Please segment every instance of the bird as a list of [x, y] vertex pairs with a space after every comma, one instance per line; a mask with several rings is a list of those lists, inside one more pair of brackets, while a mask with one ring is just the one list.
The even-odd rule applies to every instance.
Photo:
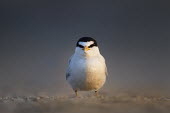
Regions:
[[96, 96], [98, 95], [98, 90], [104, 85], [106, 80], [106, 76], [108, 75], [107, 69], [104, 57], [100, 54], [99, 48], [97, 42], [94, 38], [90, 37], [82, 37], [77, 41], [75, 50], [74, 54], [70, 57], [66, 71], [66, 79], [74, 91], [77, 97], [78, 95], [78, 91], [94, 91]]

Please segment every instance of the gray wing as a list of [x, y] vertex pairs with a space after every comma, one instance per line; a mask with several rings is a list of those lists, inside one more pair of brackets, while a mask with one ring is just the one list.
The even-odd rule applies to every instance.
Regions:
[[103, 62], [105, 66], [105, 74], [107, 77], [108, 73], [106, 63], [105, 58], [101, 55], [102, 64]]
[[70, 69], [70, 65], [72, 57], [73, 56], [71, 56], [68, 63], [68, 67], [66, 73], [66, 80], [71, 76]]

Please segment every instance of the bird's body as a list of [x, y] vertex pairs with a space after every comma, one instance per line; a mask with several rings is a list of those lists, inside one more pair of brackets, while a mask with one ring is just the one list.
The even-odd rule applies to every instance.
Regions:
[[[70, 57], [69, 63], [68, 70], [67, 68], [66, 78], [68, 82], [72, 87], [74, 91], [88, 91], [92, 90], [97, 91], [104, 85], [106, 79], [107, 71], [107, 70], [104, 57], [101, 55], [97, 46], [97, 44], [95, 41], [96, 45], [94, 45], [94, 41], [90, 38], [90, 39], [87, 37], [82, 37], [86, 39], [84, 40], [80, 40], [77, 42], [77, 46], [75, 52], [71, 58]], [[86, 51], [81, 49], [86, 48], [84, 47], [88, 47], [88, 50]], [[89, 46], [93, 44], [93, 46], [91, 47]]]
[[[103, 64], [104, 60], [102, 56], [88, 57], [84, 57], [77, 55], [73, 55], [72, 60], [70, 63], [70, 66], [71, 76], [67, 79], [71, 86], [72, 86], [73, 90], [82, 90], [86, 91], [91, 90], [97, 90], [101, 87], [102, 87], [104, 83], [106, 78], [105, 73], [105, 65]], [[74, 61], [76, 61], [77, 62], [73, 62]]]

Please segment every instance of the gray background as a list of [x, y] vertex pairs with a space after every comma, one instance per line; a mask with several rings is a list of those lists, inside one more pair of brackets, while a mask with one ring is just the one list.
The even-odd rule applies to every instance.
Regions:
[[102, 55], [105, 57], [109, 74], [107, 82], [104, 88], [102, 88], [103, 92], [111, 92], [124, 91], [148, 94], [158, 94], [169, 95], [170, 89], [170, 51], [170, 12], [169, 1], [167, 0], [154, 1], [148, 0], [51, 0], [45, 1], [41, 0], [7, 0], [1, 0], [0, 3], [0, 95], [37, 95], [42, 93], [46, 93], [49, 95], [69, 94], [73, 93], [71, 89], [65, 80], [65, 72], [69, 57], [73, 54], [77, 40], [84, 36], [89, 36], [95, 38], [98, 42]]

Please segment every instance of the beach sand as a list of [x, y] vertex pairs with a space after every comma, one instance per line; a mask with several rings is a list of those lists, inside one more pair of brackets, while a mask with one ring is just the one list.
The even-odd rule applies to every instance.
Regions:
[[170, 98], [166, 97], [156, 96], [145, 96], [135, 95], [123, 94], [111, 96], [109, 96], [106, 94], [101, 94], [97, 97], [91, 94], [87, 95], [80, 95], [76, 97], [72, 94], [73, 95], [59, 96], [24, 96], [4, 97], [0, 97], [0, 113], [105, 113], [103, 112], [110, 113], [169, 113], [170, 111]]

